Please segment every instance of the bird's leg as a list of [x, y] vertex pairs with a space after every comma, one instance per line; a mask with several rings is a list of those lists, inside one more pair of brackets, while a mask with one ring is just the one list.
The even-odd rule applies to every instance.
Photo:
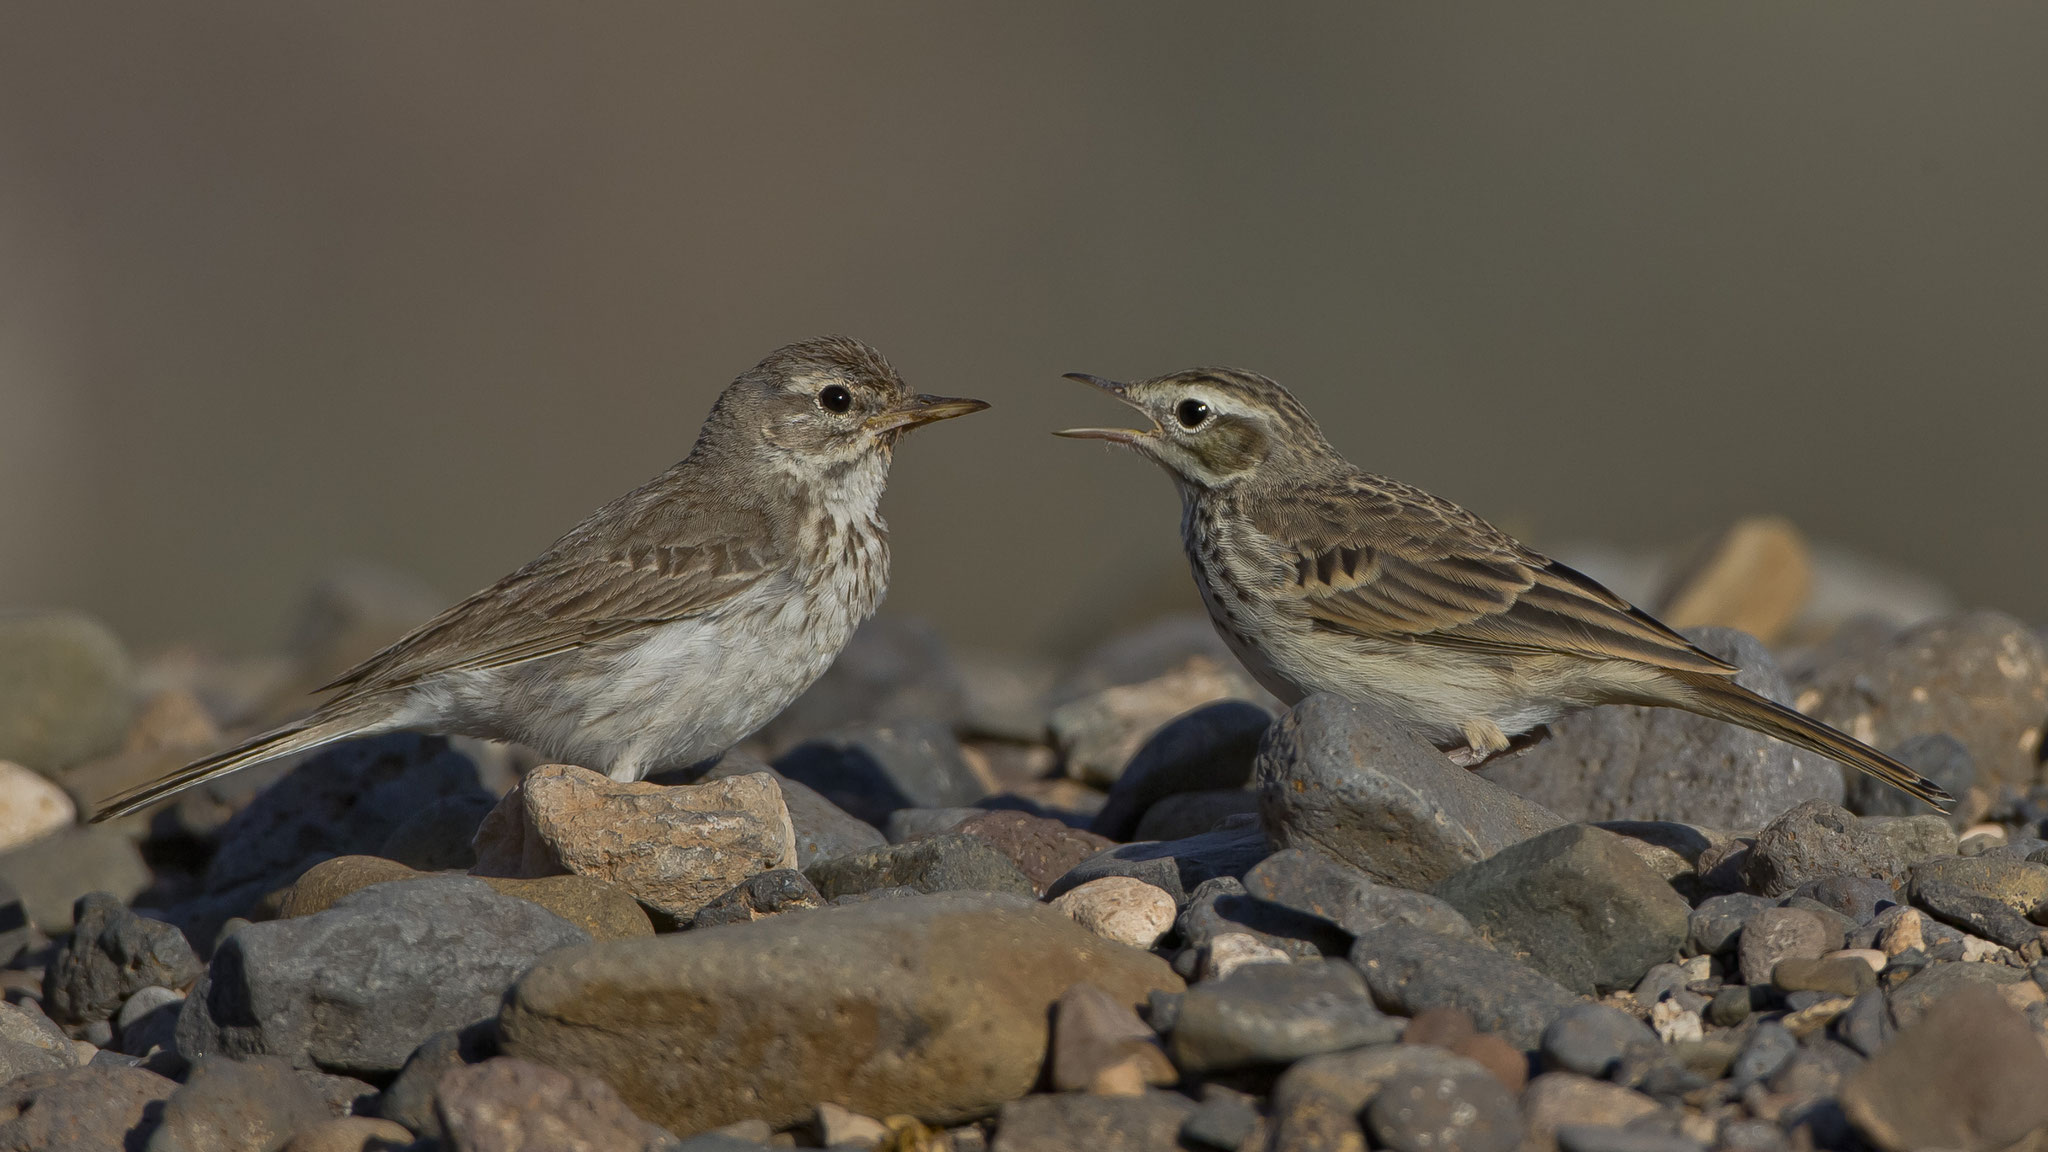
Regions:
[[1514, 754], [1539, 743], [1549, 736], [1549, 727], [1542, 725], [1511, 737], [1489, 720], [1480, 718], [1464, 724], [1466, 744], [1443, 749], [1454, 764], [1472, 771], [1503, 756]]

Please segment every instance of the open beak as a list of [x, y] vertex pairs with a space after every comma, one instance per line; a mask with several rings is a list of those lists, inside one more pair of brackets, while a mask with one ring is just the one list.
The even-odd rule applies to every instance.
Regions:
[[946, 397], [918, 394], [868, 419], [864, 426], [868, 431], [877, 433], [911, 428], [980, 411], [990, 407], [989, 403], [975, 399]]
[[[1073, 428], [1054, 432], [1057, 436], [1080, 439], [1096, 439], [1129, 446], [1156, 437], [1159, 430], [1156, 424], [1149, 430], [1104, 428]], [[1092, 385], [1132, 407], [1144, 411], [1128, 396], [1128, 386], [1122, 383], [1083, 373], [1067, 373], [1062, 378]]]

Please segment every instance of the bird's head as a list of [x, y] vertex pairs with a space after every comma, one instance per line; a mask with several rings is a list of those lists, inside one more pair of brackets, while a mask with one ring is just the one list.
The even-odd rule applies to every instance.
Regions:
[[1330, 456], [1332, 450], [1312, 418], [1294, 397], [1274, 381], [1254, 373], [1230, 369], [1204, 367], [1126, 384], [1076, 372], [1065, 378], [1093, 385], [1147, 416], [1153, 426], [1144, 429], [1074, 428], [1055, 433], [1064, 437], [1101, 440], [1127, 446], [1157, 462], [1185, 486], [1219, 491], [1271, 472], [1284, 463], [1305, 463]]
[[772, 461], [794, 472], [830, 474], [853, 466], [887, 462], [898, 439], [912, 428], [988, 408], [984, 401], [913, 393], [879, 351], [849, 337], [828, 336], [792, 344], [777, 349], [725, 389], [706, 427], [707, 438], [716, 427], [720, 438], [763, 447]]

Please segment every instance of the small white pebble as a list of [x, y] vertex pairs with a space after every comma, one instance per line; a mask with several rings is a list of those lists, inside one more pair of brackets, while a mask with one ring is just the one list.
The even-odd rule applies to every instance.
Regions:
[[1158, 887], [1130, 877], [1110, 876], [1083, 883], [1050, 902], [1052, 907], [1074, 919], [1078, 924], [1099, 936], [1135, 947], [1149, 949], [1173, 926], [1178, 910], [1172, 895]]
[[1649, 1020], [1660, 1038], [1667, 1044], [1698, 1040], [1703, 1039], [1703, 1028], [1700, 1013], [1683, 1007], [1676, 1000], [1664, 999], [1652, 1006]]
[[2007, 949], [1993, 941], [1965, 933], [1963, 933], [1963, 962], [1972, 962], [1996, 961], [2006, 953]]
[[1874, 972], [1882, 972], [1888, 959], [1883, 951], [1876, 949], [1842, 949], [1825, 955], [1822, 959], [1852, 958], [1861, 960], [1868, 964]]
[[1220, 934], [1212, 940], [1203, 953], [1201, 967], [1201, 979], [1216, 979], [1224, 977], [1241, 967], [1254, 964], [1291, 963], [1288, 953], [1265, 945], [1249, 934], [1232, 932]]
[[34, 771], [9, 761], [0, 760], [0, 850], [11, 849], [73, 824], [77, 818], [76, 804], [64, 790]]
[[1964, 830], [1958, 837], [1959, 845], [1981, 837], [1986, 841], [1981, 847], [1992, 847], [2004, 845], [2008, 842], [2008, 832], [2001, 824], [1987, 822], [1972, 825]]

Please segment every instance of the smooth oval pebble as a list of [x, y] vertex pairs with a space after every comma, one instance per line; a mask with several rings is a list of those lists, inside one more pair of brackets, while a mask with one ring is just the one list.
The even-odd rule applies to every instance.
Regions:
[[1846, 958], [1853, 958], [1862, 960], [1870, 966], [1874, 972], [1882, 972], [1888, 959], [1884, 951], [1872, 948], [1873, 949], [1843, 949], [1826, 954], [1820, 959], [1827, 960]]
[[1080, 926], [1104, 938], [1140, 948], [1149, 948], [1173, 926], [1178, 908], [1172, 896], [1162, 889], [1132, 877], [1108, 876], [1087, 882], [1051, 901], [1051, 907], [1074, 919]]

